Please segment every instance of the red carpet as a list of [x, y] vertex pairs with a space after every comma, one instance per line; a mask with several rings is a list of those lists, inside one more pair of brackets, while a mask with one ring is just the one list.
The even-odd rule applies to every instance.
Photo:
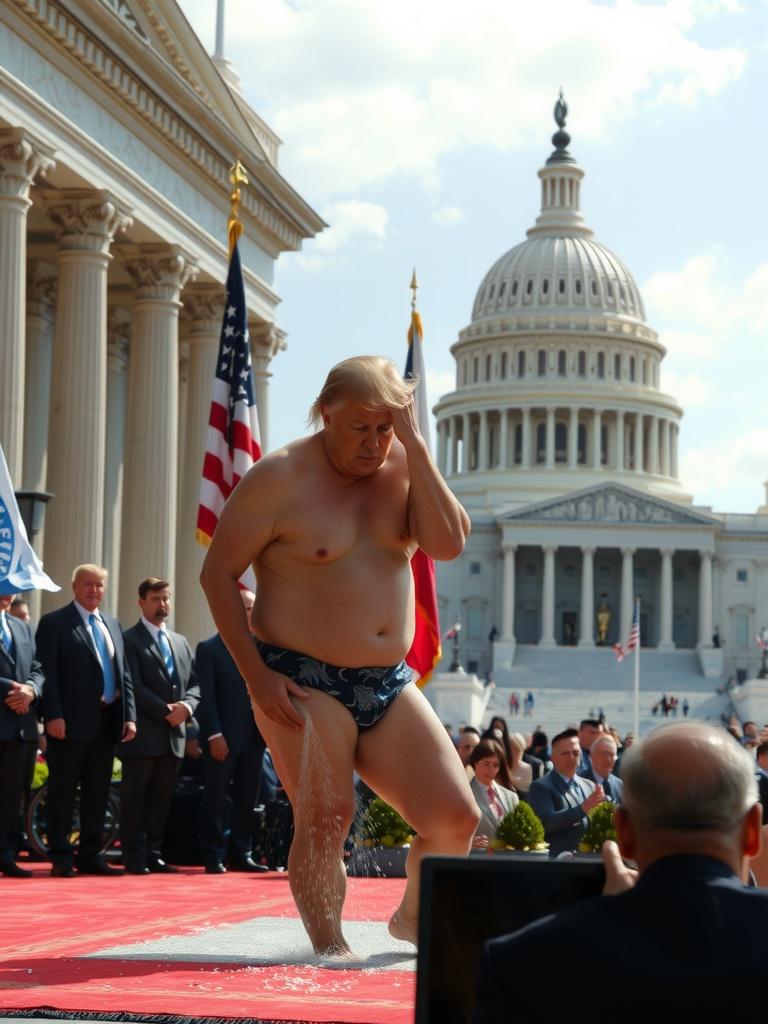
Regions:
[[[2, 914], [0, 921], [0, 1011], [51, 1008], [66, 1012], [185, 1016], [197, 1018], [248, 1018], [267, 1021], [336, 1022], [340, 1024], [411, 1024], [416, 975], [409, 970], [365, 966], [355, 969], [279, 963], [248, 964], [248, 950], [243, 948], [241, 964], [235, 956], [224, 959], [144, 957], [142, 951], [125, 956], [99, 956], [99, 952], [149, 940], [174, 941], [201, 933], [216, 935], [216, 929], [258, 919], [284, 918], [292, 926], [297, 916], [285, 876], [234, 874], [212, 877], [193, 867], [171, 876], [51, 879], [48, 865], [34, 865], [35, 878], [26, 880], [0, 878]], [[404, 882], [397, 879], [350, 879], [345, 915], [349, 922], [385, 922], [400, 899]]]

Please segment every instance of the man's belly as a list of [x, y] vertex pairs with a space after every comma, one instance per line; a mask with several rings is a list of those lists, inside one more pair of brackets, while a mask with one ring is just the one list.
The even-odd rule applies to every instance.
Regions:
[[259, 573], [256, 601], [252, 613], [253, 631], [267, 643], [302, 652], [335, 665], [351, 667], [396, 665], [404, 658], [412, 642], [415, 620], [411, 568], [406, 565], [406, 570], [400, 569], [385, 576], [358, 571], [348, 576], [333, 571], [313, 572], [303, 581], [294, 579], [288, 584], [267, 574]]

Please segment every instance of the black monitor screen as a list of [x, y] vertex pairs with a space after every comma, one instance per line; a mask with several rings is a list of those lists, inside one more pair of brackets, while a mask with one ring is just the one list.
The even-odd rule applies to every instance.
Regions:
[[581, 856], [571, 861], [560, 861], [524, 854], [497, 854], [471, 857], [429, 857], [423, 861], [417, 974], [416, 1024], [467, 1024], [471, 1017], [479, 956], [485, 940], [512, 932], [533, 921], [601, 893], [604, 882], [604, 870], [599, 856]]

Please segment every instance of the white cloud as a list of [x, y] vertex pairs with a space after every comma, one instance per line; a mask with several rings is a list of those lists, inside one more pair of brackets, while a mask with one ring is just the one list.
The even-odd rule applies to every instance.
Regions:
[[433, 212], [432, 218], [436, 223], [447, 226], [453, 226], [459, 223], [463, 218], [463, 212], [460, 208], [453, 206], [443, 206]]
[[331, 259], [339, 262], [346, 258], [351, 248], [363, 241], [383, 242], [388, 237], [389, 217], [387, 210], [379, 204], [357, 200], [347, 200], [331, 204], [323, 210], [323, 217], [329, 225], [318, 237], [306, 243], [303, 250], [293, 258], [301, 268], [316, 270], [325, 267]]
[[681, 356], [698, 360], [704, 360], [709, 361], [715, 358], [717, 352], [717, 348], [712, 337], [704, 332], [685, 331], [672, 328], [663, 328], [659, 333], [659, 340], [666, 348], [669, 355], [675, 357]]
[[[735, 3], [677, 0], [664, 4], [619, 0], [609, 6], [584, 0], [545, 0], [523, 7], [508, 0], [418, 0], [301, 0], [260, 0], [257, 17], [251, 0], [229, 0], [228, 23], [239, 27], [225, 45], [250, 101], [284, 139], [287, 171], [299, 188], [315, 197], [337, 195], [408, 173], [432, 185], [441, 157], [474, 146], [488, 146], [505, 151], [541, 137], [542, 125], [554, 102], [553, 83], [565, 82], [575, 116], [569, 122], [580, 138], [602, 136], [643, 107], [688, 106], [722, 91], [742, 74], [747, 53], [734, 46], [704, 46], [693, 37], [699, 22], [739, 12]], [[212, 49], [213, 21], [210, 0], [182, 0], [182, 6]]]
[[696, 494], [698, 500], [703, 500], [722, 511], [734, 511], [734, 502], [730, 495], [733, 490], [749, 488], [759, 497], [762, 490], [761, 485], [766, 476], [766, 454], [768, 450], [768, 428], [754, 427], [742, 434], [702, 448], [689, 448], [681, 453], [681, 477], [687, 489]]
[[669, 370], [662, 366], [661, 385], [662, 391], [673, 396], [684, 409], [689, 409], [704, 406], [711, 400], [714, 392], [712, 381], [696, 373], [679, 374]]

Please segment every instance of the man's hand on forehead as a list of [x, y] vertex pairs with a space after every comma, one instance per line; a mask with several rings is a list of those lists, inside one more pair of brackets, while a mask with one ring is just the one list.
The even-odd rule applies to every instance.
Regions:
[[393, 429], [396, 437], [405, 445], [414, 438], [421, 437], [416, 417], [416, 413], [414, 396], [412, 393], [402, 407], [390, 410], [391, 412]]

